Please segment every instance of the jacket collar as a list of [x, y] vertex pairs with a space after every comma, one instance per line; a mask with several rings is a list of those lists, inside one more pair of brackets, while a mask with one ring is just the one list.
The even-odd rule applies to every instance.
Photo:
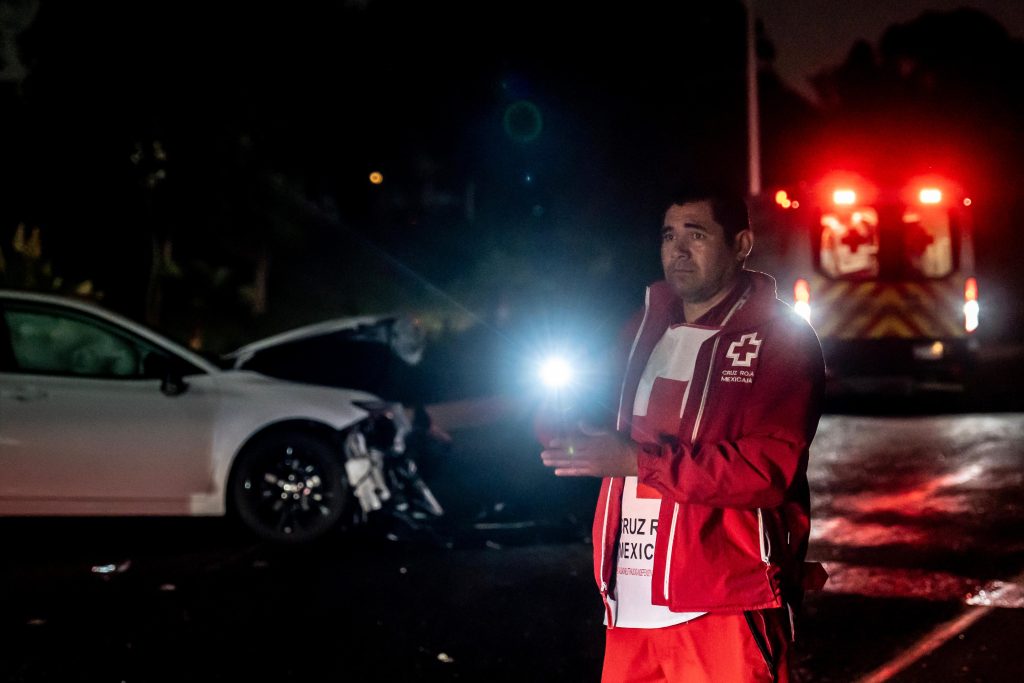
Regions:
[[[740, 273], [736, 286], [729, 296], [700, 318], [695, 324], [718, 326], [728, 330], [746, 328], [763, 322], [774, 315], [774, 305], [777, 300], [775, 279], [762, 272], [743, 269]], [[662, 280], [649, 285], [648, 317], [652, 325], [663, 330], [670, 325], [682, 322], [681, 305], [666, 281]]]

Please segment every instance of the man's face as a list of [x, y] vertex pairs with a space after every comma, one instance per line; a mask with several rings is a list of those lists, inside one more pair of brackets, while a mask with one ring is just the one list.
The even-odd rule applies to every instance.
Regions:
[[666, 212], [662, 231], [661, 258], [666, 280], [672, 288], [678, 298], [685, 303], [695, 304], [709, 301], [731, 286], [749, 246], [742, 237], [731, 243], [726, 240], [723, 228], [714, 218], [711, 206], [707, 200], [680, 205], [672, 205]]

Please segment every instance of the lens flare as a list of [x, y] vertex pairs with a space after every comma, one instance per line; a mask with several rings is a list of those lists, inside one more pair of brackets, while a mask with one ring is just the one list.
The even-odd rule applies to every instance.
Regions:
[[565, 388], [573, 381], [573, 369], [567, 360], [562, 357], [554, 356], [544, 360], [540, 366], [539, 373], [541, 381], [548, 387], [554, 389]]

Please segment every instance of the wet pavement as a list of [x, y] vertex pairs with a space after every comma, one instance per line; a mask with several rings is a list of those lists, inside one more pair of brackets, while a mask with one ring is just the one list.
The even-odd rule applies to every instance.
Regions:
[[[597, 680], [602, 647], [601, 606], [592, 583], [588, 529], [596, 482], [555, 480], [542, 469], [523, 422], [462, 429], [451, 454], [432, 468], [435, 491], [449, 509], [449, 527], [430, 535], [377, 525], [302, 548], [282, 548], [252, 541], [223, 519], [0, 520], [4, 542], [0, 571], [0, 681], [120, 681], [347, 680], [360, 681]], [[800, 626], [799, 669], [809, 681], [1024, 681], [1024, 662], [1017, 655], [1024, 617], [1024, 412], [919, 415], [888, 408], [903, 415], [831, 414], [822, 420], [809, 474], [815, 507], [811, 557], [825, 562], [832, 576], [826, 590], [807, 597]]]
[[[825, 592], [810, 596], [801, 663], [810, 680], [922, 680], [1009, 681], [1024, 680], [1024, 666], [1016, 656], [1016, 636], [1024, 625], [1022, 590], [1024, 553], [1024, 416], [1018, 413], [885, 417], [827, 415], [823, 420], [812, 453], [811, 481], [814, 507], [811, 554], [825, 562], [832, 576]], [[1005, 621], [1014, 631], [999, 630], [989, 639], [978, 638], [990, 622]]]

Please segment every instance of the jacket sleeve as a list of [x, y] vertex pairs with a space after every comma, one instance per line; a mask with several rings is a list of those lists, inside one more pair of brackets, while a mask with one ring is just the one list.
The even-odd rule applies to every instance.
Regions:
[[766, 339], [748, 403], [736, 406], [707, 404], [703, 418], [711, 431], [724, 431], [720, 425], [727, 419], [720, 411], [741, 411], [737, 428], [726, 428], [737, 436], [720, 440], [703, 440], [699, 431], [695, 443], [640, 444], [638, 459], [638, 480], [657, 489], [665, 496], [678, 501], [715, 507], [747, 508], [774, 507], [783, 503], [787, 491], [797, 475], [806, 471], [809, 446], [816, 430], [821, 413], [824, 384], [824, 366], [819, 342], [811, 329], [790, 325], [770, 345]]

